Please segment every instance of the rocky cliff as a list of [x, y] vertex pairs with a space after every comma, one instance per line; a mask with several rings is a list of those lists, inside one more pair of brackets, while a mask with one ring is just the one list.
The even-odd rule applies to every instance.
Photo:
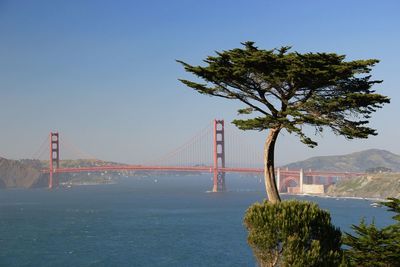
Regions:
[[9, 188], [22, 187], [27, 188], [39, 186], [43, 183], [44, 176], [43, 178], [40, 170], [30, 165], [17, 160], [11, 160], [0, 157], [0, 188]]
[[354, 178], [347, 180], [343, 180], [332, 186], [328, 188], [327, 194], [332, 196], [349, 197], [377, 198], [383, 199], [389, 197], [400, 197], [400, 173], [378, 173], [374, 174], [369, 174], [362, 177]]

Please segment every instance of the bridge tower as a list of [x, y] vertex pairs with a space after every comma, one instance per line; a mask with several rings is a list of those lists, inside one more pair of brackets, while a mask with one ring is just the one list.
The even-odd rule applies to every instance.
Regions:
[[213, 180], [213, 192], [221, 192], [226, 190], [225, 183], [225, 172], [219, 171], [219, 168], [225, 168], [225, 153], [224, 130], [224, 120], [214, 120], [214, 130], [213, 134], [214, 138], [214, 149], [213, 154], [214, 164], [213, 175], [214, 173]]
[[53, 175], [55, 174], [55, 170], [59, 168], [59, 158], [60, 160], [59, 153], [59, 148], [60, 150], [59, 141], [59, 133], [57, 132], [51, 132], [50, 135], [50, 151], [49, 172], [49, 182], [48, 186], [51, 190], [54, 186], [58, 186], [58, 181], [53, 180]]

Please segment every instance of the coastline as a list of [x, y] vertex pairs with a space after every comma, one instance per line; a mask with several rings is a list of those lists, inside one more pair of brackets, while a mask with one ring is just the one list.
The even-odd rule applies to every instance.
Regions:
[[347, 199], [365, 200], [373, 202], [384, 202], [388, 201], [386, 199], [369, 197], [364, 197], [346, 196], [337, 196], [331, 195], [313, 194], [305, 194], [307, 193], [301, 194], [297, 194], [279, 193], [282, 195], [286, 195], [303, 196], [313, 197], [328, 198]]

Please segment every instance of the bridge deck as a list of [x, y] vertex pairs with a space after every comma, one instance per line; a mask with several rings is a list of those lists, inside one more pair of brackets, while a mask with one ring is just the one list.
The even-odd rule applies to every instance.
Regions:
[[[227, 168], [229, 167], [215, 169], [211, 166], [195, 166], [191, 167], [173, 166], [154, 166], [132, 165], [112, 165], [108, 166], [83, 167], [75, 168], [62, 168], [54, 169], [54, 173], [66, 173], [89, 172], [116, 171], [141, 171], [139, 170], [148, 171], [171, 171], [194, 172], [192, 171], [201, 172], [212, 172], [217, 171], [221, 172], [244, 173], [263, 173], [265, 169], [261, 168]], [[340, 177], [347, 176], [357, 176], [364, 175], [364, 173], [348, 172], [317, 171], [303, 171], [305, 176], [335, 176]], [[291, 175], [295, 176], [300, 175], [300, 170], [280, 170], [280, 173], [284, 175]], [[48, 173], [51, 171], [48, 169], [41, 171], [44, 173]]]

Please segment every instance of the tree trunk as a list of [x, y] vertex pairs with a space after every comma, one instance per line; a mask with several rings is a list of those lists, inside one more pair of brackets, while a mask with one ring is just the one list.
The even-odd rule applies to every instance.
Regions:
[[266, 190], [269, 201], [273, 203], [276, 203], [281, 201], [278, 190], [276, 184], [275, 178], [274, 159], [274, 153], [276, 141], [278, 136], [281, 129], [279, 128], [270, 129], [268, 136], [265, 142], [264, 149], [264, 177]]

